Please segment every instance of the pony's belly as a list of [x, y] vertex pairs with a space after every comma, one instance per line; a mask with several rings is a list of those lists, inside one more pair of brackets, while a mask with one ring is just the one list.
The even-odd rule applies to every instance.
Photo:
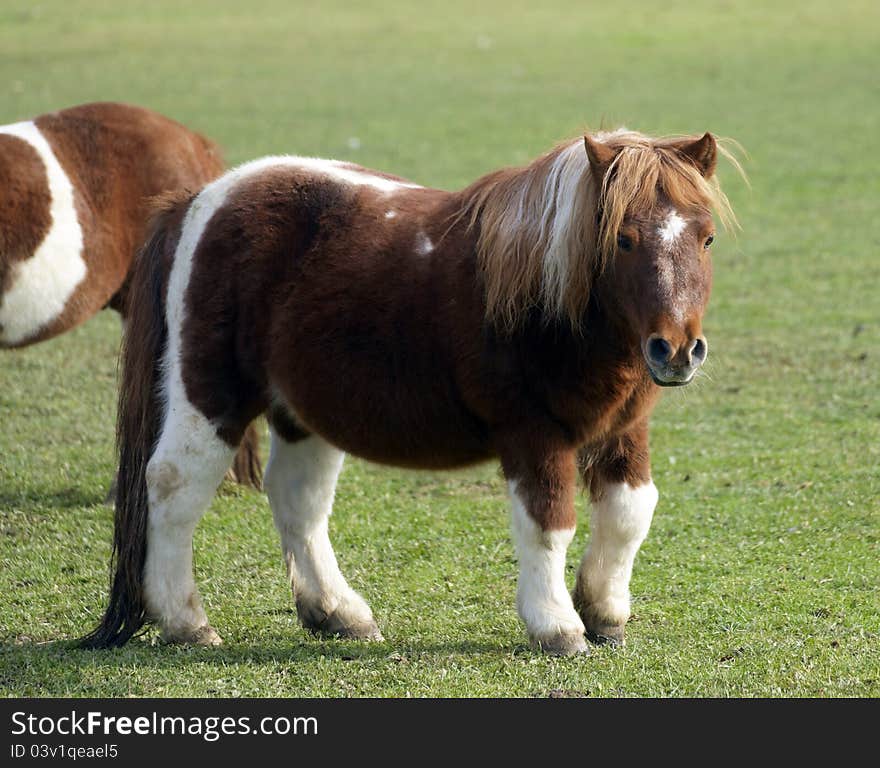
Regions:
[[347, 436], [339, 434], [339, 439], [331, 441], [343, 450], [350, 454], [372, 462], [392, 466], [413, 469], [432, 469], [437, 470], [462, 468], [491, 459], [493, 455], [486, 443], [468, 442], [461, 440], [459, 436], [433, 434], [427, 435], [425, 443], [414, 445], [406, 445], [396, 441], [347, 441]]
[[436, 451], [402, 452], [396, 449], [400, 446], [390, 446], [388, 450], [377, 450], [377, 445], [347, 446], [341, 443], [332, 443], [348, 454], [378, 464], [406, 469], [423, 470], [453, 470], [468, 467], [492, 459], [494, 455], [487, 450], [477, 450], [465, 452], [460, 450], [441, 452]]
[[409, 393], [386, 389], [380, 393], [376, 387], [367, 386], [360, 396], [349, 393], [334, 393], [325, 389], [320, 398], [291, 397], [296, 421], [346, 452], [374, 462], [402, 467], [430, 469], [450, 469], [469, 465], [492, 458], [486, 429], [461, 408], [441, 398], [433, 398], [427, 393], [414, 397]]

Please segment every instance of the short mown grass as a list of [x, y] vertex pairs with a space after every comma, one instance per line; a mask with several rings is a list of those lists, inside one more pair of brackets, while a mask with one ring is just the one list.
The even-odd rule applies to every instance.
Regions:
[[[118, 320], [106, 313], [64, 337], [23, 351], [0, 353], [0, 694], [7, 696], [543, 696], [880, 696], [880, 218], [876, 217], [880, 112], [876, 43], [880, 12], [874, 2], [752, 2], [713, 4], [632, 2], [626, 9], [562, 3], [447, 2], [419, 7], [401, 2], [342, 4], [196, 2], [94, 3], [64, 5], [11, 2], [0, 8], [0, 123], [80, 102], [111, 98], [151, 106], [209, 134], [224, 145], [231, 163], [278, 151], [347, 158], [440, 187], [455, 188], [496, 167], [526, 160], [586, 127], [626, 125], [652, 133], [712, 131], [738, 139], [747, 148], [751, 191], [726, 168], [721, 173], [743, 226], [738, 238], [722, 234], [714, 250], [715, 286], [706, 326], [711, 348], [708, 374], [696, 385], [664, 397], [653, 418], [653, 465], [661, 501], [633, 577], [634, 612], [625, 649], [598, 648], [587, 658], [551, 659], [530, 652], [514, 608], [516, 565], [508, 529], [504, 485], [494, 464], [456, 473], [406, 472], [349, 460], [341, 478], [330, 529], [343, 571], [371, 603], [387, 640], [376, 645], [316, 640], [297, 626], [268, 506], [263, 495], [225, 485], [196, 533], [197, 576], [210, 616], [226, 642], [219, 650], [163, 647], [150, 634], [118, 651], [82, 652], [69, 642], [94, 625], [105, 597], [113, 513], [101, 503], [112, 472]], [[569, 555], [570, 581], [588, 537], [588, 514], [581, 498], [581, 525]]]

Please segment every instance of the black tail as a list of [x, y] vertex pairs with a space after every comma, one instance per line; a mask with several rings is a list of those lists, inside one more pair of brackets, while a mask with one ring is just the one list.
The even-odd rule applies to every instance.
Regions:
[[131, 278], [127, 319], [121, 354], [122, 367], [117, 420], [117, 448], [119, 457], [109, 604], [99, 626], [80, 640], [84, 648], [105, 648], [122, 646], [143, 627], [146, 621], [143, 577], [147, 547], [148, 494], [145, 473], [161, 429], [163, 410], [158, 391], [163, 354], [167, 337], [165, 317], [165, 290], [183, 215], [192, 197], [188, 195], [184, 200], [165, 199], [160, 204], [145, 245], [136, 258]]

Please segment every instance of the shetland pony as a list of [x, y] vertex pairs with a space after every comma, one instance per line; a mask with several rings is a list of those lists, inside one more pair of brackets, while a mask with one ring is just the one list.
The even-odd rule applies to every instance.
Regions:
[[[223, 172], [221, 153], [214, 143], [163, 116], [143, 108], [115, 103], [93, 103], [45, 114], [34, 119], [0, 127], [0, 348], [24, 347], [68, 331], [108, 306], [127, 317], [127, 281], [135, 251], [146, 235], [150, 197], [183, 189], [197, 190]], [[256, 432], [249, 432], [245, 447], [235, 463], [239, 479], [253, 485], [259, 484], [259, 467], [254, 450]]]
[[[297, 157], [271, 157], [251, 162], [161, 208], [132, 279], [130, 321], [126, 332], [119, 414], [120, 481], [114, 538], [115, 570], [109, 604], [101, 623], [82, 643], [93, 648], [123, 645], [148, 621], [157, 621], [165, 641], [216, 645], [221, 640], [209, 623], [192, 574], [192, 535], [252, 418], [266, 413], [273, 437], [265, 481], [301, 624], [313, 632], [350, 638], [382, 638], [367, 602], [345, 582], [328, 537], [328, 518], [345, 452], [394, 466], [443, 469], [499, 458], [508, 484], [520, 571], [516, 604], [533, 647], [554, 655], [588, 652], [586, 637], [621, 643], [631, 606], [628, 588], [635, 554], [647, 533], [658, 496], [650, 474], [647, 421], [661, 388], [688, 384], [708, 355], [701, 324], [711, 284], [712, 210], [728, 221], [733, 214], [714, 177], [719, 148], [713, 136], [656, 139], [622, 130], [565, 142], [526, 167], [493, 172], [458, 193], [435, 190], [348, 163]], [[575, 530], [574, 493], [579, 472], [592, 498], [592, 539], [570, 595], [564, 580], [566, 550]]]

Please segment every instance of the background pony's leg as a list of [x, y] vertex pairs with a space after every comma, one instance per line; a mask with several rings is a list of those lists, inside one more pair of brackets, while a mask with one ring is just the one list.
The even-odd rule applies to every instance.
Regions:
[[586, 469], [584, 476], [590, 489], [592, 504], [590, 542], [579, 569], [574, 600], [591, 640], [623, 644], [625, 625], [630, 615], [630, 597], [629, 586], [635, 557], [648, 532], [658, 498], [657, 488], [651, 480], [647, 442], [647, 425], [642, 425], [635, 430], [605, 447], [595, 462]]
[[188, 402], [176, 402], [169, 408], [159, 441], [146, 469], [149, 506], [146, 561], [144, 571], [145, 597], [148, 615], [159, 623], [165, 641], [215, 645], [222, 642], [208, 622], [192, 573], [192, 541], [195, 528], [208, 506], [235, 454], [235, 449], [219, 438], [215, 426]]
[[504, 459], [512, 508], [512, 527], [520, 568], [517, 595], [517, 607], [533, 646], [549, 654], [564, 655], [589, 652], [584, 636], [585, 628], [575, 608], [565, 583], [566, 552], [575, 532], [573, 493], [575, 470], [573, 456], [565, 454], [546, 455], [539, 457]]
[[272, 429], [270, 458], [266, 470], [264, 484], [273, 512], [274, 520], [281, 537], [283, 552], [299, 618], [303, 626], [318, 633], [360, 639], [382, 640], [381, 635], [368, 605], [347, 583], [340, 571], [328, 536], [328, 520], [331, 513], [337, 479], [342, 467], [344, 454], [319, 437], [314, 435], [289, 443]]

